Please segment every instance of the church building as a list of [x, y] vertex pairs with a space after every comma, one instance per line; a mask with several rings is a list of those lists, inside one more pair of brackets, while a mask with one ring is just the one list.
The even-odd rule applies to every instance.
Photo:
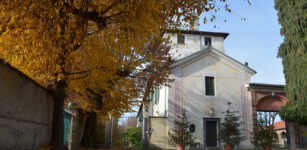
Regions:
[[170, 78], [175, 80], [168, 86], [163, 86], [159, 89], [155, 89], [150, 104], [141, 108], [138, 115], [142, 124], [143, 130], [143, 136], [149, 143], [150, 147], [157, 147], [165, 149], [169, 149], [174, 148], [167, 138], [169, 130], [174, 127], [174, 119], [185, 110], [189, 120], [192, 123], [193, 133], [197, 140], [197, 148], [218, 147], [222, 147], [222, 143], [218, 140], [218, 136], [220, 125], [224, 117], [223, 113], [228, 107], [227, 103], [231, 102], [230, 110], [238, 111], [244, 123], [242, 126], [242, 133], [246, 139], [241, 143], [240, 147], [248, 148], [253, 147], [250, 141], [250, 135], [253, 131], [252, 108], [250, 93], [247, 88], [250, 82], [251, 77], [257, 72], [249, 67], [247, 63], [243, 64], [236, 60], [225, 54], [224, 41], [229, 34], [228, 33], [199, 31], [194, 28], [194, 30], [180, 31], [170, 31], [164, 35], [170, 38], [173, 46], [170, 52], [172, 57], [177, 61], [172, 65], [173, 69]]
[[[245, 63], [241, 63], [225, 53], [224, 41], [228, 38], [229, 33], [199, 31], [197, 26], [193, 26], [191, 30], [173, 31], [169, 31], [163, 35], [172, 41], [172, 47], [170, 51], [171, 56], [176, 60], [172, 67], [172, 72], [169, 77], [175, 81], [168, 84], [170, 86], [162, 86], [153, 90], [148, 104], [141, 105], [138, 112], [138, 125], [142, 128], [144, 145], [145, 147], [167, 149], [175, 149], [175, 145], [170, 143], [168, 137], [168, 132], [174, 128], [174, 123], [178, 116], [185, 111], [191, 124], [189, 129], [196, 139], [195, 149], [219, 148], [223, 148], [223, 143], [219, 139], [220, 125], [224, 121], [225, 113], [228, 108], [233, 111], [237, 111], [241, 119], [242, 123], [241, 127], [244, 140], [240, 143], [239, 148], [244, 149], [249, 149], [255, 146], [251, 143], [253, 134], [257, 129], [254, 125], [257, 123], [257, 112], [279, 112], [283, 106], [287, 104], [286, 94], [284, 85], [254, 83], [250, 83], [251, 78], [256, 72]], [[290, 122], [284, 121], [285, 132], [283, 144], [274, 145], [275, 148], [307, 148], [307, 127], [303, 127]], [[227, 103], [231, 103], [230, 107]]]

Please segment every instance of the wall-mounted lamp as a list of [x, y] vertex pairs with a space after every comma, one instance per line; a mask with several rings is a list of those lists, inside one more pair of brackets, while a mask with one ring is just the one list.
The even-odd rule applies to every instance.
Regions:
[[212, 108], [210, 108], [209, 113], [210, 116], [213, 117], [215, 113], [215, 110]]

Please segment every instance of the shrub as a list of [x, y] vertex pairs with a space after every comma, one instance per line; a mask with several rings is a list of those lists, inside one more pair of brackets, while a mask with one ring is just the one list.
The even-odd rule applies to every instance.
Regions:
[[193, 137], [193, 133], [189, 130], [189, 128], [191, 124], [188, 120], [186, 115], [185, 111], [183, 111], [181, 116], [178, 116], [178, 117], [180, 120], [181, 121], [175, 120], [175, 128], [172, 128], [170, 132], [169, 133], [169, 139], [171, 143], [175, 144], [179, 144], [183, 146], [190, 145], [196, 144], [195, 143], [195, 137]]
[[255, 132], [254, 133], [253, 141], [252, 141], [255, 146], [263, 146], [267, 145], [272, 146], [272, 144], [276, 142], [277, 138], [274, 129], [274, 123], [277, 112], [261, 112], [256, 114], [258, 115], [257, 118], [256, 127], [257, 131]]
[[142, 138], [142, 132], [141, 128], [132, 127], [134, 128], [129, 128], [124, 132], [123, 137], [124, 140], [130, 142], [128, 143], [132, 143], [134, 145], [138, 142], [140, 142]]
[[140, 141], [137, 142], [133, 145], [138, 149], [143, 149], [143, 143]]

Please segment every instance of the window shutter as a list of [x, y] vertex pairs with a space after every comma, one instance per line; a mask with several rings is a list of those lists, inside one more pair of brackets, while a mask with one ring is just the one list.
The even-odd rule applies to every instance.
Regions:
[[157, 89], [155, 87], [154, 92], [154, 100], [155, 98], [154, 103], [155, 104], [157, 104]]
[[155, 88], [155, 102], [154, 100], [155, 104], [158, 104], [159, 100], [159, 89], [157, 88]]
[[160, 89], [157, 89], [157, 103], [159, 103], [159, 98], [160, 94], [159, 96]]

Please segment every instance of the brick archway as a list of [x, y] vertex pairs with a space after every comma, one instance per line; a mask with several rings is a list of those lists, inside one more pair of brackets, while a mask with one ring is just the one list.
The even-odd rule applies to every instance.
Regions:
[[[279, 112], [281, 109], [288, 101], [286, 98], [286, 93], [284, 90], [284, 85], [263, 84], [255, 83], [250, 83], [248, 89], [250, 91], [251, 95], [252, 112], [253, 124], [255, 125], [257, 121], [257, 111], [270, 111]], [[289, 141], [288, 146], [300, 147], [299, 146], [300, 141], [299, 136], [298, 129], [296, 125], [292, 123], [289, 123], [293, 131], [288, 133], [289, 137], [288, 136]], [[291, 133], [293, 141], [290, 144], [290, 135]], [[257, 130], [254, 125], [254, 132]]]
[[[286, 96], [286, 92], [284, 90], [284, 86], [278, 85], [258, 84], [250, 84], [249, 89], [249, 90], [251, 93], [252, 112], [253, 124], [255, 125], [257, 121], [257, 111], [273, 111], [278, 112], [280, 111], [282, 106], [284, 106], [287, 102]], [[254, 131], [256, 131], [257, 130], [254, 125]]]
[[287, 101], [284, 96], [274, 95], [274, 97], [271, 93], [270, 95], [265, 96], [257, 100], [256, 101], [256, 111], [274, 111], [279, 112], [284, 105], [286, 105]]

